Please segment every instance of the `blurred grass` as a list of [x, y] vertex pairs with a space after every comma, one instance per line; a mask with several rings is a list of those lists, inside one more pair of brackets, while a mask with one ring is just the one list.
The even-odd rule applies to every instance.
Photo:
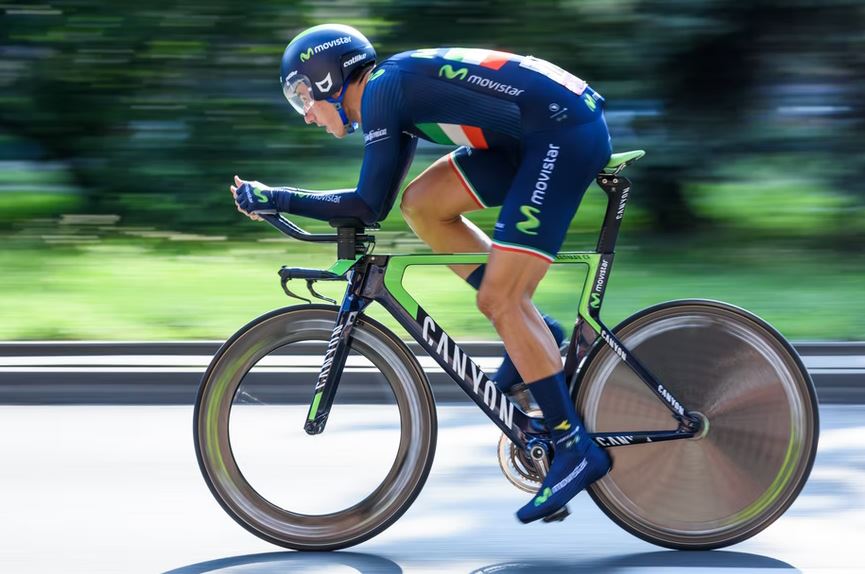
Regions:
[[[221, 242], [215, 245], [187, 244], [172, 250], [118, 240], [70, 247], [4, 249], [0, 254], [0, 267], [6, 271], [0, 286], [0, 339], [105, 339], [109, 340], [224, 339], [252, 318], [275, 308], [300, 302], [286, 298], [279, 288], [276, 272], [280, 265], [326, 267], [334, 258], [331, 250], [284, 243]], [[865, 275], [861, 272], [863, 260], [834, 255], [752, 249], [683, 250], [679, 244], [623, 245], [617, 256], [602, 315], [610, 326], [643, 307], [674, 298], [700, 297], [720, 299], [748, 308], [776, 326], [786, 336], [793, 339], [865, 339]], [[407, 288], [447, 331], [461, 339], [495, 339], [492, 329], [474, 307], [474, 293], [446, 269], [417, 267], [407, 274]], [[548, 274], [535, 300], [540, 308], [567, 322], [574, 318], [584, 268], [564, 265]], [[318, 284], [322, 293], [340, 299], [344, 284]], [[395, 327], [378, 307], [370, 314]], [[306, 293], [302, 281], [292, 285], [298, 294]]]
[[[238, 217], [236, 224], [197, 235], [113, 223], [114, 219], [64, 217], [59, 226], [56, 217], [78, 209], [75, 194], [49, 191], [68, 184], [62, 170], [37, 170], [7, 166], [7, 190], [48, 189], [37, 193], [0, 193], [0, 217], [13, 225], [0, 239], [0, 339], [106, 339], [110, 340], [223, 339], [251, 319], [274, 308], [300, 302], [286, 298], [279, 288], [276, 272], [280, 265], [327, 267], [334, 259], [335, 249], [285, 240], [264, 226]], [[818, 178], [786, 176], [792, 169], [765, 164], [725, 166], [722, 181], [705, 180], [686, 188], [699, 215], [713, 223], [705, 233], [664, 239], [648, 234], [648, 213], [641, 208], [638, 186], [626, 216], [602, 316], [610, 326], [647, 305], [675, 298], [701, 297], [725, 300], [758, 313], [792, 339], [865, 339], [865, 255], [859, 250], [836, 252], [839, 237], [865, 232], [865, 215], [850, 197], [820, 186]], [[407, 286], [443, 327], [460, 339], [496, 339], [494, 331], [474, 307], [474, 292], [446, 269], [416, 268], [407, 273]], [[583, 274], [580, 266], [557, 266], [547, 275], [535, 299], [541, 309], [568, 323], [574, 318]], [[591, 250], [607, 203], [602, 193], [594, 186], [587, 192], [565, 242], [566, 250]], [[317, 189], [346, 187], [359, 168], [359, 160], [346, 162], [336, 171], [331, 159], [309, 162], [297, 184]], [[379, 233], [378, 253], [427, 251], [401, 218], [398, 199]], [[470, 218], [490, 233], [499, 212], [496, 208], [470, 214]], [[414, 163], [409, 179], [424, 169], [436, 156], [422, 154]], [[319, 290], [339, 300], [344, 285], [319, 283]], [[302, 226], [319, 231], [329, 229], [325, 223], [299, 219]], [[396, 324], [378, 308], [371, 314], [394, 328]], [[305, 294], [304, 283], [295, 283], [295, 292]], [[260, 177], [273, 186], [286, 182]]]

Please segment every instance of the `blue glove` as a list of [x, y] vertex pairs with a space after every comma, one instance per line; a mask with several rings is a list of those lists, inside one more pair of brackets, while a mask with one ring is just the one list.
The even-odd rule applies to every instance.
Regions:
[[278, 211], [277, 206], [274, 200], [273, 192], [269, 189], [257, 188], [248, 183], [244, 183], [237, 189], [235, 202], [240, 209], [248, 214], [276, 214]]

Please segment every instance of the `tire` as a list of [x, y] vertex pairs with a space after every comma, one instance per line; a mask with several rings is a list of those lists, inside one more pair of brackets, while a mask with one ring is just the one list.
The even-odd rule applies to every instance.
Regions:
[[[771, 524], [792, 504], [807, 481], [817, 449], [819, 426], [817, 402], [812, 381], [796, 352], [782, 336], [764, 321], [744, 310], [728, 304], [700, 299], [667, 302], [638, 312], [613, 329], [623, 343], [687, 409], [700, 412], [708, 423], [705, 432], [691, 439], [621, 447], [609, 450], [614, 462], [610, 473], [587, 489], [595, 502], [617, 525], [645, 541], [672, 549], [701, 550], [724, 547], [746, 540]], [[667, 408], [600, 338], [579, 375], [572, 394], [587, 427], [598, 433], [676, 429], [676, 422]]]
[[[351, 352], [368, 367], [357, 369], [366, 377], [375, 372], [383, 394], [389, 396], [395, 408], [375, 406], [376, 412], [385, 409], [396, 422], [391, 428], [395, 453], [393, 463], [376, 469], [387, 475], [357, 502], [322, 512], [285, 508], [266, 489], [281, 488], [297, 500], [341, 504], [339, 493], [319, 486], [329, 480], [351, 488], [357, 477], [369, 471], [363, 464], [368, 445], [358, 446], [364, 423], [380, 424], [361, 412], [358, 421], [345, 420], [351, 409], [339, 403], [341, 395], [355, 402], [368, 403], [369, 389], [353, 383], [348, 367], [344, 372], [327, 426], [321, 435], [309, 436], [302, 431], [317, 375], [309, 374], [303, 384], [288, 385], [282, 375], [269, 375], [277, 384], [263, 384], [259, 374], [273, 368], [256, 366], [261, 361], [265, 365], [286, 348], [316, 349], [308, 360], [320, 367], [339, 309], [322, 305], [304, 305], [277, 310], [250, 322], [220, 348], [203, 377], [195, 404], [193, 433], [197, 458], [203, 477], [217, 501], [232, 518], [255, 535], [276, 545], [298, 550], [334, 550], [362, 543], [392, 525], [408, 508], [423, 488], [434, 458], [437, 429], [435, 405], [426, 375], [407, 346], [384, 326], [364, 316], [358, 317], [352, 332]], [[320, 456], [316, 449], [311, 457], [296, 458], [284, 453], [292, 449], [318, 448], [329, 434], [340, 428], [353, 457], [363, 462], [340, 473], [328, 472], [336, 458]], [[250, 445], [258, 449], [261, 442], [276, 443], [281, 448], [258, 459], [290, 465], [287, 472], [260, 474], [252, 485], [242, 451]], [[264, 419], [285, 422], [250, 441], [235, 433], [238, 420], [261, 426]], [[299, 480], [322, 481], [312, 483], [311, 492], [289, 487]], [[247, 407], [265, 404], [269, 409], [252, 409]], [[375, 454], [376, 444], [371, 444], [369, 454]]]

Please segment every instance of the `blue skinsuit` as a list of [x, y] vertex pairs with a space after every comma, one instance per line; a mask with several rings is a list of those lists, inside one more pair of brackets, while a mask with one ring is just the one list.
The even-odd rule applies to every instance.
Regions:
[[382, 220], [391, 209], [414, 154], [417, 138], [449, 145], [462, 145], [449, 155], [449, 162], [468, 193], [479, 208], [502, 205], [493, 236], [495, 248], [525, 252], [550, 260], [556, 255], [586, 188], [611, 157], [610, 137], [603, 114], [604, 99], [578, 78], [543, 60], [488, 50], [443, 48], [402, 52], [382, 62], [372, 71], [361, 100], [365, 153], [357, 189], [331, 193], [292, 193], [276, 199], [281, 211], [323, 219], [351, 216], [370, 224]]

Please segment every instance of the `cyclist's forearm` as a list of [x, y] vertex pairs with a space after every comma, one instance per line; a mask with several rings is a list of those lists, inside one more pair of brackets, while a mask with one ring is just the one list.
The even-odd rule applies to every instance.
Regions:
[[342, 217], [356, 217], [368, 224], [375, 223], [376, 215], [354, 189], [349, 189], [326, 191], [313, 191], [296, 188], [285, 187], [270, 189], [277, 209], [281, 212], [324, 220]]

